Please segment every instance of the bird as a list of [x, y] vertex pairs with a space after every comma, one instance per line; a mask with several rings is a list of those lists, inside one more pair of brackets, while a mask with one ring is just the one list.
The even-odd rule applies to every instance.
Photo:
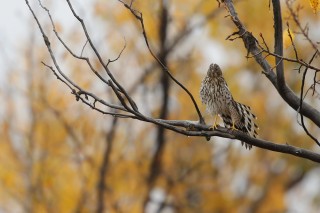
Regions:
[[[252, 112], [250, 107], [235, 101], [223, 76], [219, 65], [215, 64], [210, 64], [209, 68], [205, 77], [201, 82], [200, 93], [201, 102], [206, 105], [206, 109], [208, 113], [214, 116], [214, 122], [212, 127], [215, 129], [217, 128], [217, 120], [218, 116], [222, 118], [225, 127], [233, 130], [237, 130], [243, 132], [252, 137], [256, 138], [258, 134], [257, 133], [258, 127], [256, 123], [255, 124], [256, 116]], [[246, 145], [244, 147], [250, 150], [253, 145], [245, 143], [241, 141], [242, 145]]]

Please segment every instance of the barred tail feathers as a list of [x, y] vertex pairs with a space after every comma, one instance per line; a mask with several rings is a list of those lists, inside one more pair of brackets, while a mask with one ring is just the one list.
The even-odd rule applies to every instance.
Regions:
[[[259, 134], [257, 134], [258, 127], [255, 123], [256, 117], [251, 111], [250, 107], [240, 103], [234, 101], [233, 104], [232, 108], [236, 111], [237, 111], [237, 116], [233, 116], [237, 118], [233, 120], [232, 121], [231, 115], [222, 114], [221, 116], [223, 120], [224, 124], [226, 128], [231, 128], [234, 121], [235, 128], [251, 136], [251, 137], [255, 137]], [[251, 149], [252, 145], [245, 143], [242, 140], [241, 142], [243, 146], [244, 144], [246, 148]]]
[[239, 129], [248, 134], [252, 137], [256, 137], [258, 135], [257, 130], [259, 129], [255, 121], [257, 118], [251, 111], [250, 107], [240, 103], [236, 102], [237, 107], [238, 111], [241, 116], [241, 121], [242, 125], [239, 126], [243, 127]]
[[232, 126], [232, 120], [230, 116], [223, 114], [222, 113], [221, 117], [223, 121], [225, 127], [227, 128], [231, 128]]

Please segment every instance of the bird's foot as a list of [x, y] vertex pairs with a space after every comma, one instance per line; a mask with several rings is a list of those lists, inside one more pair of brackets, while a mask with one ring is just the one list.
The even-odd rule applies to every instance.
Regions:
[[237, 127], [236, 129], [234, 122], [231, 127], [231, 130], [234, 131], [238, 131]]
[[218, 126], [215, 122], [210, 128], [210, 130], [214, 130], [218, 128], [219, 124]]

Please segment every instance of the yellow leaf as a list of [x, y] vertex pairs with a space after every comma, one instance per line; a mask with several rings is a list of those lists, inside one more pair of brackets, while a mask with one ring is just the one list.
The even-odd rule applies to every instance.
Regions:
[[312, 8], [314, 13], [316, 14], [319, 8], [319, 0], [309, 0], [310, 2], [311, 8]]

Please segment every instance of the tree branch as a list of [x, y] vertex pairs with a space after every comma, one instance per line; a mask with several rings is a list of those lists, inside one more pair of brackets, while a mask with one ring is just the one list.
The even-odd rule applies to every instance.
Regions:
[[[50, 42], [35, 14], [29, 4], [28, 0], [25, 0], [27, 5], [35, 20], [42, 35], [46, 46], [55, 68], [44, 63], [57, 77], [61, 81], [68, 86], [76, 98], [100, 113], [107, 114], [122, 118], [129, 118], [151, 123], [164, 128], [186, 136], [194, 136], [207, 137], [214, 136], [232, 139], [237, 139], [246, 143], [265, 149], [296, 156], [320, 163], [320, 155], [311, 151], [288, 145], [281, 145], [260, 139], [252, 138], [244, 133], [220, 127], [215, 130], [210, 130], [210, 126], [204, 124], [204, 122], [181, 120], [174, 120], [156, 119], [147, 116], [139, 112], [133, 100], [122, 86], [113, 76], [108, 67], [103, 61], [100, 55], [87, 32], [86, 27], [83, 21], [75, 12], [69, 0], [66, 0], [73, 14], [79, 21], [86, 36], [87, 40], [100, 62], [111, 79], [106, 82], [111, 88], [121, 105], [110, 104], [93, 94], [84, 90], [64, 74], [60, 68], [58, 63], [52, 50]], [[247, 49], [254, 57], [263, 69], [266, 75], [286, 101], [296, 110], [300, 107], [302, 114], [312, 120], [318, 125], [320, 125], [320, 117], [319, 112], [304, 102], [300, 106], [300, 99], [295, 96], [291, 90], [279, 90], [276, 76], [268, 62], [265, 60], [254, 36], [246, 30], [244, 26], [238, 18], [231, 0], [225, 0], [224, 3], [229, 12], [233, 22], [238, 27], [239, 33]], [[175, 80], [166, 67], [152, 51], [149, 45], [144, 26], [142, 14], [132, 9], [130, 5], [124, 4], [140, 22], [143, 30], [143, 35], [150, 52], [168, 75], [188, 93], [194, 104], [199, 116], [200, 120], [203, 119], [192, 95], [182, 84]], [[96, 102], [100, 103], [105, 106], [114, 110], [109, 112], [96, 107]], [[115, 108], [125, 114], [114, 112]], [[71, 49], [68, 53], [72, 54]], [[89, 99], [93, 100], [92, 104]], [[282, 62], [279, 60], [277, 64]], [[68, 49], [66, 45], [63, 46]], [[85, 60], [80, 57], [79, 59]], [[62, 40], [59, 41], [64, 43]], [[75, 53], [73, 56], [76, 57]]]
[[[247, 50], [249, 52], [253, 55], [256, 61], [262, 68], [266, 76], [274, 86], [277, 90], [280, 95], [294, 110], [298, 111], [300, 104], [300, 98], [296, 96], [292, 90], [285, 84], [279, 87], [277, 77], [274, 72], [272, 72], [271, 66], [263, 56], [262, 52], [257, 43], [257, 39], [251, 33], [247, 31], [245, 27], [238, 17], [233, 4], [232, 0], [224, 0], [223, 2], [230, 15], [231, 19], [238, 29], [239, 30], [238, 34], [241, 35], [242, 39]], [[301, 113], [312, 121], [320, 128], [320, 112], [305, 102], [303, 102], [303, 106], [300, 112]], [[282, 57], [282, 55], [279, 56]]]
[[158, 63], [162, 68], [176, 84], [180, 86], [189, 96], [192, 101], [195, 108], [197, 112], [199, 119], [200, 123], [205, 123], [205, 122], [198, 106], [193, 96], [189, 90], [173, 76], [165, 64], [155, 55], [150, 46], [149, 42], [145, 28], [143, 17], [142, 13], [136, 10], [131, 7], [133, 5], [129, 5], [122, 1], [123, 0], [117, 0], [120, 2], [129, 10], [140, 23], [142, 29], [142, 33], [146, 44], [149, 51], [152, 56]]
[[[283, 56], [283, 36], [282, 19], [280, 1], [278, 0], [272, 0], [273, 7], [274, 21], [274, 33], [275, 45], [274, 43], [275, 54], [280, 55], [278, 56]], [[286, 85], [285, 81], [284, 70], [283, 60], [277, 57], [275, 57], [276, 65], [277, 78], [277, 82], [278, 90], [282, 91], [283, 90], [284, 90]]]
[[299, 20], [298, 15], [299, 10], [303, 7], [299, 6], [297, 8], [297, 12], [294, 11], [293, 6], [293, 2], [295, 1], [287, 0], [286, 0], [286, 4], [290, 14], [294, 22], [298, 27], [301, 33], [309, 43], [316, 52], [317, 50], [319, 54], [319, 50], [316, 44], [310, 38], [308, 34], [309, 28], [307, 24], [304, 28]]
[[128, 94], [124, 88], [121, 85], [114, 77], [112, 73], [110, 71], [107, 65], [108, 64], [105, 64], [101, 56], [94, 45], [90, 36], [88, 33], [86, 26], [83, 20], [83, 19], [78, 16], [69, 0], [66, 0], [71, 11], [73, 15], [80, 23], [84, 32], [88, 42], [89, 42], [90, 46], [94, 52], [100, 63], [105, 70], [108, 75], [115, 84], [124, 95], [129, 102], [131, 106], [134, 111], [138, 112], [138, 110], [137, 106], [133, 100]]
[[[306, 67], [303, 74], [301, 86], [300, 99], [300, 108], [301, 110], [303, 106], [302, 103], [304, 91], [305, 79], [307, 72], [308, 68]], [[300, 112], [301, 124], [302, 126], [307, 135], [317, 144], [320, 146], [320, 144], [318, 140], [312, 135], [311, 134], [306, 127], [304, 123], [304, 117]], [[312, 62], [318, 53], [318, 50], [316, 50], [309, 62], [309, 64], [312, 63]]]

